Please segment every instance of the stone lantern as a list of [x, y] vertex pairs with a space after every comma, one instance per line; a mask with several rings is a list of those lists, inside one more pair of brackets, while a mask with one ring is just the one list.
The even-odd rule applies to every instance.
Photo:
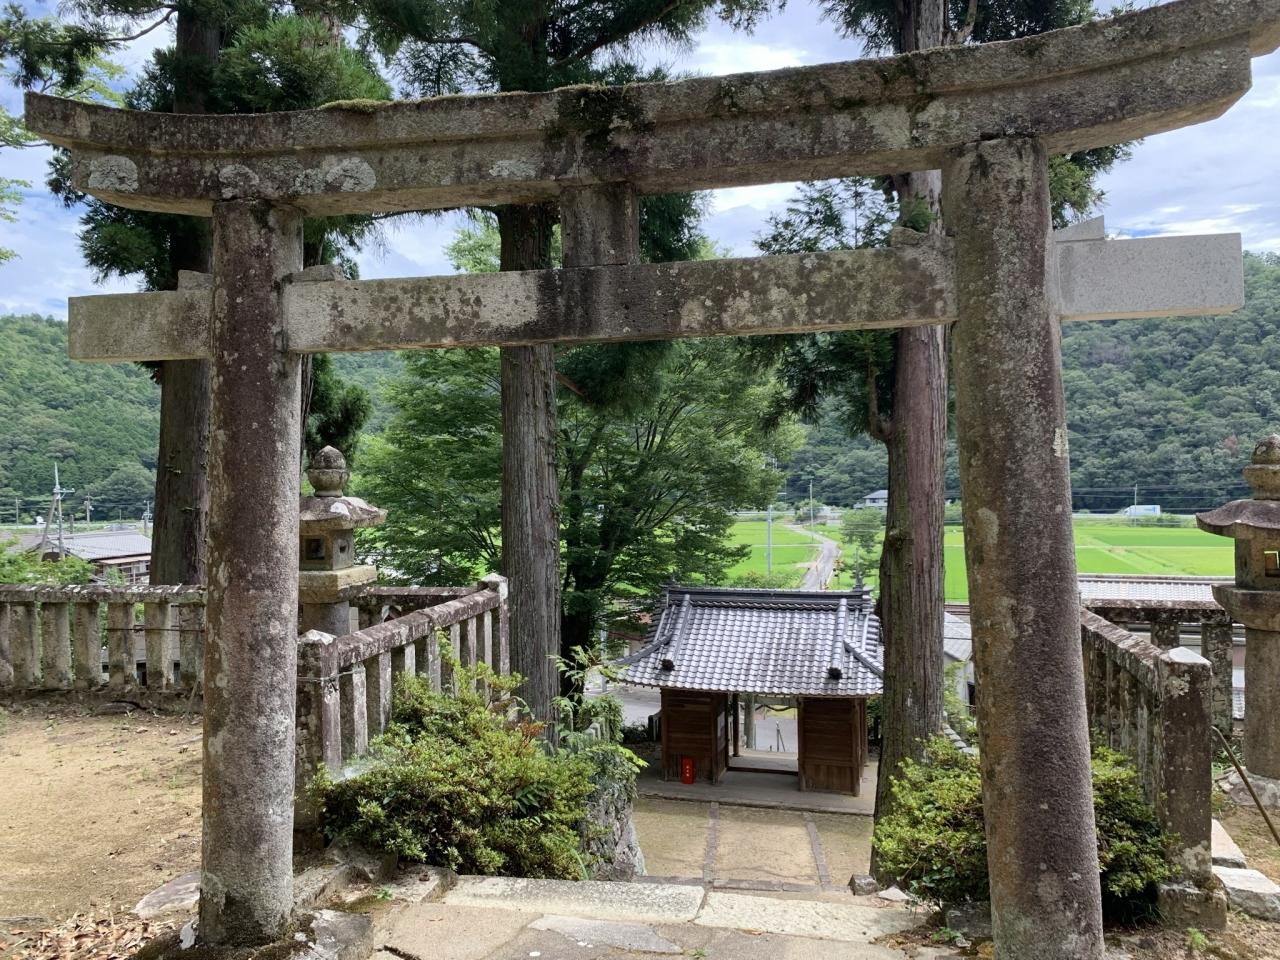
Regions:
[[385, 522], [386, 512], [371, 506], [361, 499], [344, 495], [343, 489], [350, 476], [344, 456], [333, 447], [325, 447], [314, 455], [306, 474], [314, 490], [313, 496], [300, 498], [299, 601], [302, 607], [301, 631], [318, 630], [337, 636], [353, 632], [349, 599], [363, 587], [376, 579], [377, 571], [374, 565], [356, 565], [354, 555], [354, 530]]
[[1205, 531], [1235, 539], [1235, 583], [1214, 586], [1214, 597], [1235, 621], [1243, 623], [1246, 629], [1246, 704], [1244, 754], [1251, 775], [1272, 780], [1274, 784], [1266, 784], [1266, 793], [1280, 801], [1280, 435], [1271, 435], [1258, 442], [1243, 476], [1253, 491], [1253, 499], [1237, 500], [1197, 517], [1199, 525]]

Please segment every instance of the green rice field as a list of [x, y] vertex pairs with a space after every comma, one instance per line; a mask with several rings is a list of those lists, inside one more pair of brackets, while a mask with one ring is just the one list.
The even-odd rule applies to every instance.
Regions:
[[[1233, 573], [1233, 551], [1231, 541], [1188, 527], [1129, 526], [1123, 523], [1085, 520], [1074, 523], [1078, 570], [1082, 573], [1152, 575], [1228, 576]], [[817, 549], [803, 534], [774, 523], [774, 572], [794, 571], [797, 584], [803, 572], [802, 565], [812, 560]], [[945, 533], [945, 588], [947, 601], [964, 602], [969, 597], [964, 564], [963, 533], [959, 526], [947, 526]], [[734, 525], [735, 542], [752, 544], [752, 555], [730, 572], [765, 571], [764, 522], [746, 521]], [[838, 589], [852, 587], [851, 576], [841, 572], [833, 586]], [[823, 529], [832, 539], [840, 539], [837, 526]]]
[[[798, 585], [803, 577], [805, 565], [812, 562], [816, 556], [818, 548], [816, 542], [805, 534], [789, 528], [780, 519], [773, 522], [773, 574], [785, 576], [791, 585]], [[729, 578], [750, 574], [765, 574], [767, 566], [766, 555], [767, 525], [765, 521], [740, 521], [734, 524], [731, 533], [732, 541], [736, 544], [746, 544], [752, 547], [750, 555], [728, 570]], [[833, 531], [832, 538], [837, 539], [839, 534]]]
[[[1224, 576], [1233, 574], [1233, 548], [1230, 540], [1208, 534], [1191, 527], [1128, 526], [1114, 523], [1077, 521], [1074, 526], [1078, 572], [1103, 574]], [[946, 599], [950, 601], [966, 601], [968, 596], [965, 574], [963, 536], [961, 527], [946, 527], [944, 550]]]

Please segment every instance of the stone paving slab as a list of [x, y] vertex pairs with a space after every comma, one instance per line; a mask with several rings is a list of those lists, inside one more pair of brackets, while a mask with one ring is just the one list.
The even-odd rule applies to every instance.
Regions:
[[785, 899], [712, 891], [694, 922], [698, 925], [755, 931], [819, 939], [866, 943], [883, 935], [908, 929], [922, 923], [923, 917], [901, 906], [853, 901], [839, 903], [798, 899]]
[[1217, 819], [1212, 819], [1211, 824], [1211, 851], [1213, 865], [1234, 868], [1242, 869], [1247, 867], [1247, 862], [1244, 854], [1223, 826]]
[[530, 924], [529, 929], [550, 931], [558, 933], [584, 947], [595, 945], [615, 947], [642, 953], [683, 955], [684, 949], [675, 943], [658, 935], [652, 927], [641, 924], [558, 916], [544, 916]]
[[481, 907], [424, 902], [394, 912], [380, 923], [376, 944], [382, 951], [401, 960], [416, 958], [423, 960], [481, 960], [500, 955], [503, 948], [518, 937], [539, 914], [500, 909], [491, 904]]
[[703, 902], [704, 891], [698, 887], [668, 884], [546, 880], [514, 878], [463, 876], [445, 896], [443, 902], [448, 905], [506, 907], [517, 904], [526, 912], [645, 923], [680, 923], [693, 920]]
[[[396, 906], [379, 919], [374, 960], [591, 960], [651, 960], [663, 956], [700, 956], [712, 960], [908, 960], [919, 948], [902, 949], [870, 942], [880, 937], [917, 926], [922, 918], [903, 906], [849, 895], [745, 895], [670, 884], [640, 883], [595, 883], [463, 876], [443, 900]], [[959, 956], [945, 951], [937, 956]]]

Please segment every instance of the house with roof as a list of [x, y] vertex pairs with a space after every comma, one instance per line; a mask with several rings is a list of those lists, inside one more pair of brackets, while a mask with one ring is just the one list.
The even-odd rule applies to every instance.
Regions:
[[104, 580], [111, 579], [114, 570], [125, 584], [148, 584], [151, 552], [151, 539], [135, 530], [126, 530], [99, 530], [62, 536], [60, 549], [58, 538], [40, 534], [20, 538], [17, 549], [23, 552], [39, 552], [42, 559], [55, 560], [65, 556], [76, 556], [93, 564], [96, 578]]
[[887, 510], [888, 494], [887, 489], [879, 489], [869, 493], [856, 505], [861, 508], [871, 508]]
[[668, 780], [696, 779], [717, 782], [728, 769], [738, 741], [738, 699], [744, 695], [792, 700], [796, 704], [798, 740], [797, 774], [800, 789], [858, 795], [867, 755], [866, 699], [882, 692], [883, 659], [879, 622], [873, 612], [869, 590], [845, 592], [711, 588], [672, 585], [665, 589], [644, 647], [619, 661], [621, 681], [661, 691], [661, 747], [663, 776]]

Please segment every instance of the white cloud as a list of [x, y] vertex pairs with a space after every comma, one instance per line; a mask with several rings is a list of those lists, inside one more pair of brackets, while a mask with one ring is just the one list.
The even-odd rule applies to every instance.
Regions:
[[736, 42], [732, 40], [700, 44], [694, 51], [691, 66], [694, 72], [719, 76], [733, 73], [765, 71], [797, 66], [810, 62], [804, 49], [773, 45], [743, 38]]

